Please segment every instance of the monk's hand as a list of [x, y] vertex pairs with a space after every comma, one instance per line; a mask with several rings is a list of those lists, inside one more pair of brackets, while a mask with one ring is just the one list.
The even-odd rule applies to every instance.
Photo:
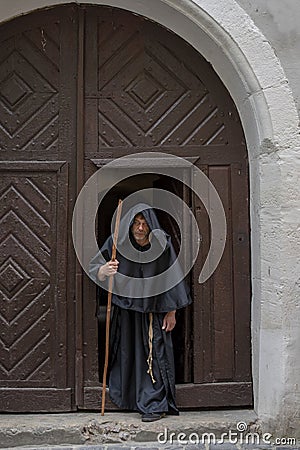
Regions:
[[173, 330], [176, 324], [176, 320], [175, 316], [176, 310], [168, 312], [165, 316], [164, 316], [162, 329], [166, 331], [166, 332], [171, 331]]
[[117, 260], [111, 261], [113, 260], [109, 261], [105, 264], [99, 267], [98, 276], [101, 281], [103, 281], [105, 278], [116, 274], [118, 269], [119, 262]]

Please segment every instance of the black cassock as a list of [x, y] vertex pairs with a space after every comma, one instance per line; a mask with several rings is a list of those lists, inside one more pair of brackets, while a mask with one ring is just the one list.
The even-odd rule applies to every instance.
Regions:
[[[178, 281], [182, 278], [176, 255], [169, 236], [162, 230], [154, 211], [151, 207], [145, 204], [138, 204], [125, 214], [120, 224], [119, 238], [117, 248], [118, 272], [114, 277], [115, 288], [112, 297], [113, 308], [111, 325], [110, 346], [110, 366], [109, 389], [110, 398], [118, 407], [142, 413], [165, 413], [178, 415], [178, 410], [175, 401], [175, 373], [172, 338], [171, 333], [162, 329], [163, 319], [166, 313], [187, 306], [191, 300], [184, 281], [179, 281], [174, 287], [168, 288], [167, 281], [162, 278], [159, 282], [161, 292], [165, 282], [167, 291], [153, 295], [151, 285], [147, 284], [143, 285], [143, 281], [150, 277], [155, 277], [173, 266], [167, 278]], [[100, 283], [97, 277], [99, 266], [110, 260], [112, 248], [112, 237], [110, 236], [90, 264], [90, 276], [101, 288], [102, 296], [108, 286], [108, 280]], [[142, 213], [151, 231], [150, 238], [150, 243], [145, 246], [139, 246], [131, 234], [130, 228], [137, 213]], [[156, 259], [151, 262], [151, 250], [161, 253]], [[129, 277], [118, 280], [119, 274]], [[155, 234], [155, 230], [160, 230], [160, 234]], [[135, 279], [142, 283], [136, 283]]]

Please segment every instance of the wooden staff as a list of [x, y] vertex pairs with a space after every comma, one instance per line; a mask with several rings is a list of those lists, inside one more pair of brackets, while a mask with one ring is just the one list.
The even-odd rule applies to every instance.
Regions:
[[[102, 399], [101, 415], [104, 415], [105, 404], [106, 384], [106, 379], [108, 366], [109, 352], [109, 336], [110, 326], [111, 304], [112, 297], [113, 279], [114, 275], [110, 275], [109, 279], [108, 296], [107, 310], [106, 317], [106, 340], [105, 357], [105, 361], [103, 373]], [[111, 259], [113, 262], [116, 258], [116, 245], [118, 237], [120, 220], [122, 207], [122, 200], [119, 200], [118, 205], [114, 234], [113, 239], [112, 251], [112, 255]]]

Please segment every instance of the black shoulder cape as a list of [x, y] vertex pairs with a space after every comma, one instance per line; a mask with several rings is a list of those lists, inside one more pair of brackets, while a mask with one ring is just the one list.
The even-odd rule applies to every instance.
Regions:
[[[182, 308], [191, 303], [191, 299], [184, 280], [180, 281], [182, 278], [182, 273], [177, 261], [177, 257], [170, 238], [161, 227], [154, 211], [149, 205], [143, 204], [138, 204], [127, 212], [122, 219], [120, 225], [119, 239], [117, 245], [117, 259], [119, 263], [118, 273], [125, 275], [130, 278], [123, 280], [118, 280], [118, 274], [114, 275], [114, 282], [118, 283], [118, 293], [113, 293], [112, 298], [112, 303], [122, 308], [142, 312], [166, 312]], [[106, 241], [97, 255], [91, 260], [89, 273], [91, 278], [103, 289], [108, 290], [108, 280], [100, 282], [97, 275], [100, 266], [111, 259], [112, 245], [113, 240], [111, 235]], [[155, 295], [151, 295], [152, 290], [143, 286], [142, 282], [137, 285], [134, 279], [146, 279], [150, 277], [154, 277], [162, 273], [172, 266], [169, 277], [179, 281], [177, 284], [161, 293]], [[138, 213], [142, 213], [150, 228], [151, 232], [159, 230], [159, 234], [152, 233], [150, 237], [150, 244], [143, 246], [139, 246], [131, 235], [130, 229], [134, 218]], [[146, 251], [152, 248], [160, 249], [161, 254], [153, 261], [148, 262], [149, 256]], [[134, 262], [130, 257], [132, 249], [137, 251]], [[127, 295], [122, 295], [122, 291], [126, 291]]]

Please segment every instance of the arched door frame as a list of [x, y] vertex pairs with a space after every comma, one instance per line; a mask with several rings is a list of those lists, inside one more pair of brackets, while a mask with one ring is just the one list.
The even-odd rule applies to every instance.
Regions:
[[[81, 3], [115, 6], [143, 15], [168, 28], [187, 41], [209, 61], [229, 91], [238, 109], [245, 133], [249, 154], [250, 176], [250, 203], [252, 255], [252, 347], [253, 361], [254, 409], [267, 426], [273, 423], [277, 432], [286, 428], [288, 419], [296, 409], [296, 396], [294, 410], [292, 400], [288, 405], [285, 401], [286, 396], [292, 397], [292, 386], [297, 383], [296, 374], [288, 361], [290, 348], [297, 348], [298, 334], [292, 309], [288, 309], [288, 300], [295, 301], [293, 287], [295, 280], [295, 269], [298, 259], [298, 250], [289, 245], [288, 234], [293, 225], [283, 215], [284, 206], [290, 201], [290, 188], [294, 189], [296, 169], [293, 160], [295, 149], [300, 148], [298, 124], [299, 120], [290, 88], [279, 60], [265, 37], [235, 0], [227, 0], [222, 2], [207, 0], [153, 0], [149, 3], [138, 0], [82, 0]], [[72, 2], [67, 0], [29, 0], [21, 4], [15, 0], [2, 4], [0, 22], [37, 9]], [[287, 320], [281, 321], [284, 314]]]

